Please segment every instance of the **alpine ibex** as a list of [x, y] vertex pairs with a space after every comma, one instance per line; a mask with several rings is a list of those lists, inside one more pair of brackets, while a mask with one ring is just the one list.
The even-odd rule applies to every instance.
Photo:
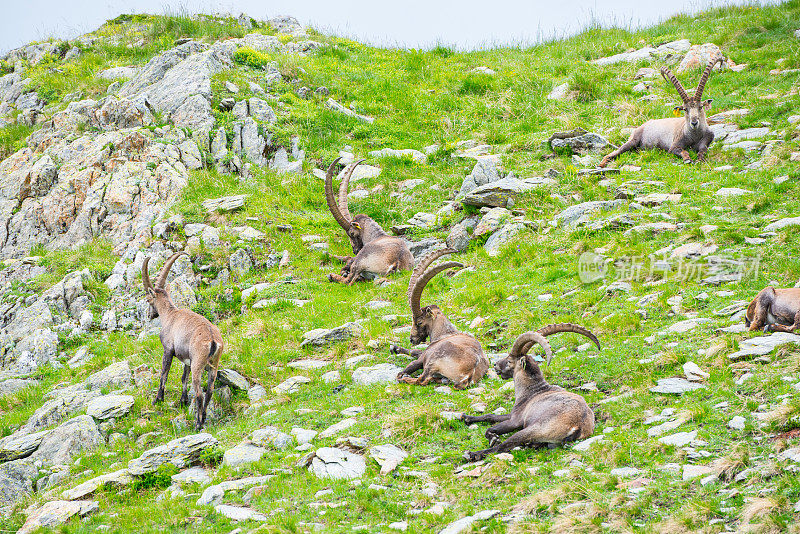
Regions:
[[800, 288], [775, 288], [769, 286], [759, 292], [747, 308], [745, 316], [745, 324], [752, 332], [763, 328], [765, 332], [773, 331], [786, 332], [793, 332], [800, 328]]
[[[599, 347], [599, 341], [591, 332], [577, 325], [563, 323], [544, 327], [538, 331], [529, 331], [519, 336], [513, 344], [508, 356], [497, 363], [495, 367], [503, 378], [514, 378], [515, 402], [510, 414], [500, 415], [491, 414], [480, 416], [461, 415], [464, 423], [488, 422], [495, 423], [485, 434], [490, 441], [489, 448], [473, 452], [465, 452], [464, 456], [469, 461], [481, 460], [489, 454], [508, 451], [517, 447], [564, 443], [587, 438], [593, 433], [595, 420], [593, 413], [582, 396], [550, 384], [546, 381], [538, 364], [528, 353], [536, 342], [544, 348], [547, 363], [551, 361], [553, 353], [545, 337], [553, 333], [568, 331], [577, 332], [587, 336]], [[501, 442], [499, 436], [511, 432], [515, 433], [505, 441]]]
[[[150, 306], [150, 318], [160, 317], [161, 323], [160, 340], [164, 351], [158, 392], [153, 404], [163, 401], [166, 383], [173, 358], [177, 357], [183, 364], [181, 406], [188, 405], [188, 378], [191, 371], [192, 384], [195, 406], [195, 428], [200, 431], [205, 423], [207, 409], [212, 396], [220, 358], [224, 345], [219, 329], [204, 317], [190, 310], [177, 308], [172, 301], [165, 287], [170, 269], [179, 256], [187, 253], [181, 252], [174, 254], [167, 259], [157, 278], [155, 286], [151, 283], [148, 269], [149, 257], [145, 258], [142, 267], [142, 278], [147, 301]], [[204, 398], [201, 386], [202, 373], [204, 369], [208, 371], [206, 392]]]
[[[391, 349], [393, 353], [401, 353], [417, 358], [396, 376], [398, 381], [411, 384], [426, 385], [437, 376], [445, 377], [459, 390], [479, 381], [488, 370], [489, 364], [478, 341], [471, 335], [461, 332], [451, 323], [438, 306], [432, 305], [420, 307], [421, 295], [428, 282], [439, 273], [451, 268], [462, 268], [463, 264], [456, 262], [446, 262], [427, 269], [436, 260], [443, 255], [457, 252], [449, 247], [433, 251], [423, 258], [413, 272], [408, 285], [408, 297], [412, 315], [412, 328], [410, 340], [414, 346], [430, 338], [430, 345], [424, 350], [409, 350], [393, 345]], [[411, 375], [422, 368], [422, 374], [414, 379]]]
[[704, 88], [715, 63], [724, 61], [720, 55], [709, 61], [699, 81], [693, 97], [689, 96], [681, 83], [667, 67], [661, 67], [661, 75], [673, 84], [683, 102], [682, 106], [676, 106], [674, 110], [683, 112], [684, 116], [680, 117], [650, 120], [634, 130], [627, 142], [603, 158], [599, 166], [604, 167], [613, 159], [622, 153], [639, 148], [659, 148], [682, 158], [685, 163], [693, 163], [687, 149], [696, 150], [698, 162], [704, 161], [708, 149], [714, 138], [714, 134], [708, 125], [705, 113], [712, 103], [712, 99], [701, 100]]
[[414, 260], [406, 241], [399, 238], [388, 235], [379, 224], [365, 214], [351, 216], [348, 205], [347, 198], [350, 179], [354, 170], [363, 160], [352, 163], [345, 169], [338, 193], [338, 200], [334, 198], [334, 194], [332, 181], [336, 166], [341, 158], [337, 158], [330, 166], [326, 174], [325, 185], [326, 202], [335, 219], [345, 231], [352, 245], [354, 256], [333, 256], [346, 263], [340, 275], [331, 273], [328, 277], [330, 281], [344, 283], [351, 285], [356, 281], [366, 279], [366, 275], [385, 276], [397, 271], [412, 270]]

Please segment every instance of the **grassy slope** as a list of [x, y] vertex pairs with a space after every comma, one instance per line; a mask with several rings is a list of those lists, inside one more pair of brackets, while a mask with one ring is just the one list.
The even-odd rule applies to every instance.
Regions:
[[[769, 437], [793, 426], [800, 404], [791, 384], [798, 380], [799, 354], [780, 350], [771, 364], [729, 364], [726, 357], [741, 336], [713, 334], [713, 328], [728, 324], [711, 313], [736, 299], [748, 299], [771, 279], [790, 286], [800, 277], [799, 244], [793, 232], [783, 232], [755, 250], [743, 238], [756, 236], [771, 218], [796, 215], [797, 179], [774, 186], [775, 176], [800, 177], [787, 155], [799, 145], [788, 135], [775, 163], [760, 171], [738, 172], [754, 156], [712, 145], [707, 164], [687, 167], [663, 152], [626, 153], [618, 162], [643, 166], [641, 173], [624, 173], [616, 180], [660, 180], [664, 186], [647, 186], [643, 192], [683, 193], [682, 202], [643, 211], [642, 222], [658, 219], [647, 214], [664, 211], [687, 225], [680, 233], [631, 238], [611, 229], [595, 233], [542, 230], [525, 234], [497, 258], [488, 258], [478, 243], [457, 258], [478, 268], [453, 280], [436, 280], [429, 286], [426, 301], [438, 303], [462, 329], [479, 315], [488, 319], [475, 333], [483, 344], [505, 350], [518, 333], [555, 321], [576, 321], [594, 330], [604, 344], [603, 352], [561, 352], [546, 373], [550, 382], [572, 388], [593, 380], [601, 391], [585, 393], [588, 402], [633, 390], [627, 401], [598, 405], [597, 435], [611, 428], [604, 441], [581, 453], [565, 449], [514, 452], [515, 462], [495, 461], [480, 478], [454, 479], [464, 449], [484, 448], [483, 431], [437, 417], [448, 402], [467, 412], [472, 400], [465, 391], [442, 396], [431, 389], [401, 385], [366, 388], [351, 385], [348, 372], [343, 373], [345, 389], [336, 393], [318, 378], [325, 370], [302, 373], [314, 379], [286, 402], [253, 416], [238, 416], [208, 429], [229, 447], [253, 430], [268, 423], [288, 431], [294, 426], [321, 430], [340, 419], [339, 410], [359, 404], [367, 409], [346, 434], [402, 445], [412, 456], [403, 465], [426, 471], [443, 490], [436, 499], [454, 503], [443, 516], [406, 517], [405, 510], [433, 503], [419, 491], [425, 481], [396, 472], [385, 479], [370, 462], [363, 486], [317, 480], [303, 469], [281, 475], [251, 504], [261, 511], [284, 510], [270, 519], [268, 531], [303, 531], [302, 522], [320, 522], [333, 532], [409, 519], [409, 532], [427, 532], [473, 511], [496, 508], [506, 511], [522, 500], [533, 514], [524, 528], [570, 531], [697, 530], [718, 516], [734, 524], [742, 519], [748, 498], [764, 497], [764, 529], [789, 528], [800, 492], [795, 474], [779, 469], [775, 477], [746, 484], [721, 482], [703, 486], [657, 469], [667, 462], [692, 463], [681, 451], [647, 437], [643, 411], [670, 407], [692, 414], [681, 430], [698, 430], [713, 458], [727, 458], [735, 468], [765, 464], [780, 445]], [[552, 130], [581, 126], [623, 142], [620, 129], [668, 114], [675, 96], [659, 79], [652, 84], [661, 101], [639, 102], [631, 89], [638, 65], [593, 66], [583, 61], [641, 46], [680, 38], [719, 44], [735, 62], [750, 64], [744, 72], [715, 74], [706, 89], [717, 110], [747, 107], [752, 113], [737, 120], [743, 128], [770, 121], [775, 129], [792, 131], [785, 119], [796, 112], [799, 96], [762, 97], [789, 93], [797, 77], [768, 75], [778, 58], [787, 58], [780, 68], [800, 68], [799, 42], [791, 36], [800, 17], [800, 1], [776, 7], [715, 9], [695, 17], [679, 16], [646, 31], [590, 30], [570, 39], [525, 49], [498, 49], [466, 53], [374, 49], [346, 40], [316, 36], [336, 47], [303, 59], [275, 56], [284, 75], [299, 74], [302, 86], [327, 86], [334, 98], [378, 119], [368, 126], [326, 110], [319, 99], [299, 100], [288, 83], [277, 87], [284, 110], [275, 132], [280, 140], [299, 134], [311, 162], [329, 162], [345, 144], [359, 156], [383, 147], [419, 149], [434, 142], [444, 145], [428, 165], [383, 160], [383, 174], [365, 185], [385, 185], [385, 192], [351, 204], [351, 212], [365, 212], [386, 225], [403, 222], [417, 211], [436, 211], [471, 169], [471, 161], [449, 157], [455, 141], [476, 138], [501, 148], [505, 167], [523, 177], [540, 175], [551, 166], [564, 172], [555, 190], [536, 192], [516, 205], [542, 227], [565, 206], [551, 192], [591, 201], [614, 198], [594, 177], [577, 177], [568, 157], [544, 161], [542, 144]], [[347, 357], [367, 352], [372, 363], [407, 360], [387, 353], [393, 327], [406, 324], [405, 274], [388, 287], [328, 285], [323, 274], [338, 268], [318, 253], [307, 253], [301, 234], [325, 235], [335, 253], [346, 253], [347, 243], [324, 207], [321, 183], [309, 173], [290, 178], [258, 170], [252, 183], [198, 171], [175, 209], [191, 222], [204, 220], [202, 199], [243, 192], [253, 195], [243, 211], [227, 216], [227, 225], [249, 223], [267, 234], [269, 250], [290, 250], [295, 284], [284, 295], [313, 299], [301, 310], [280, 303], [268, 309], [239, 314], [239, 290], [252, 283], [285, 278], [287, 271], [252, 271], [228, 297], [215, 287], [201, 290], [204, 310], [219, 312], [227, 346], [225, 362], [268, 388], [297, 373], [284, 364], [301, 357], [329, 358], [338, 369]], [[631, 297], [664, 291], [643, 319], [626, 295], [605, 296], [596, 284], [583, 286], [577, 278], [577, 255], [602, 246], [610, 257], [645, 256], [669, 244], [696, 241], [715, 243], [727, 254], [762, 254], [760, 276], [725, 286], [736, 295], [724, 298], [694, 281], [650, 287], [635, 282]], [[64, 94], [79, 89], [90, 95], [106, 88], [90, 74], [108, 66], [142, 63], [181, 35], [238, 36], [243, 32], [232, 24], [194, 23], [184, 18], [155, 18], [104, 27], [100, 33], [124, 32], [120, 46], [92, 46], [60, 77], [43, 64], [31, 76], [55, 107]], [[175, 530], [207, 531], [234, 528], [225, 518], [180, 500], [156, 502], [157, 488], [102, 492], [100, 513], [81, 523], [70, 523], [69, 531], [89, 531], [103, 523], [116, 530], [156, 530], [165, 523]], [[41, 387], [0, 400], [0, 425], [8, 432], [26, 419], [52, 384], [75, 381], [120, 357], [158, 367], [160, 349], [156, 337], [140, 343], [122, 334], [84, 339], [99, 356], [83, 370], [48, 372]], [[132, 415], [118, 423], [123, 432], [177, 434], [169, 420], [182, 412], [169, 404], [152, 411], [149, 392], [138, 399]], [[682, 375], [681, 364], [691, 359], [711, 373], [706, 389], [675, 399], [647, 392], [656, 379]], [[316, 350], [298, 347], [303, 331], [342, 323], [365, 318], [366, 334], [352, 342]], [[49, 253], [45, 259], [54, 269], [48, 281], [88, 261], [97, 277], [106, 276], [113, 261], [108, 248], [99, 244], [81, 254]], [[684, 317], [671, 315], [667, 297], [682, 294], [684, 310], [715, 321], [688, 334], [660, 337], [651, 345], [644, 339]], [[125, 462], [142, 451], [129, 445], [90, 454], [72, 472], [108, 472], [111, 461]], [[652, 483], [634, 498], [607, 471], [620, 466], [637, 466]], [[256, 474], [294, 467], [292, 453], [273, 452], [243, 472]], [[763, 404], [774, 406], [788, 393], [788, 406], [768, 428], [760, 429], [749, 414]], [[484, 382], [487, 411], [510, 406], [512, 398], [499, 380]], [[224, 96], [223, 81], [261, 80], [260, 72], [243, 66], [215, 78], [216, 99]], [[407, 178], [426, 179], [409, 203], [388, 196]], [[565, 80], [580, 91], [576, 101], [547, 101], [546, 93]], [[712, 193], [730, 185], [751, 190], [754, 194], [717, 201]], [[576, 469], [564, 479], [551, 476], [577, 458], [594, 470]], [[373, 312], [361, 305], [377, 297], [393, 301], [393, 307]], [[730, 431], [725, 424], [736, 414], [749, 420], [744, 432]], [[697, 353], [719, 340], [729, 347], [715, 357]], [[492, 79], [466, 73], [481, 64], [498, 71]], [[346, 506], [321, 512], [308, 503], [348, 501]], [[553, 343], [571, 349], [585, 340], [563, 335]], [[220, 269], [234, 245], [227, 251], [207, 251]], [[173, 370], [168, 400], [178, 399], [178, 373]], [[756, 378], [735, 386], [742, 369], [752, 368]], [[720, 230], [704, 238], [699, 226], [717, 224]], [[737, 488], [742, 494], [726, 500], [721, 487]], [[329, 486], [335, 494], [317, 499], [313, 494]], [[214, 477], [221, 481], [235, 474], [224, 467]], [[380, 493], [366, 488], [371, 482], [390, 486]], [[291, 223], [292, 234], [279, 233], [276, 224]], [[381, 320], [384, 314], [400, 314], [398, 323]], [[370, 338], [381, 341], [377, 350], [365, 348]], [[493, 531], [507, 528], [497, 520], [487, 523]], [[555, 295], [548, 303], [535, 298], [544, 292]], [[725, 412], [711, 407], [724, 400], [730, 403]], [[680, 77], [690, 86], [699, 72]], [[704, 290], [712, 295], [706, 302], [695, 298]], [[18, 513], [6, 527], [18, 525], [23, 518]], [[729, 163], [736, 171], [711, 170]], [[98, 284], [98, 303], [106, 298]]]

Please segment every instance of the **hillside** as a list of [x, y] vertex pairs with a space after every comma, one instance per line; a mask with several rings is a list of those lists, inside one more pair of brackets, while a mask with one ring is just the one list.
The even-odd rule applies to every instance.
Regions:
[[[0, 59], [0, 517], [2, 530], [31, 532], [41, 525], [66, 532], [247, 531], [274, 532], [796, 532], [800, 510], [800, 335], [744, 332], [744, 309], [762, 287], [800, 284], [800, 166], [800, 0], [775, 6], [722, 8], [669, 20], [642, 31], [591, 28], [572, 38], [531, 47], [474, 51], [381, 49], [301, 27], [291, 16], [264, 21], [243, 17], [124, 15], [75, 40], [34, 43]], [[428, 285], [422, 304], [437, 304], [457, 327], [476, 336], [492, 362], [505, 355], [518, 335], [556, 321], [582, 324], [600, 338], [601, 351], [573, 333], [549, 337], [556, 356], [543, 370], [548, 382], [583, 395], [596, 415], [594, 437], [565, 447], [517, 450], [468, 464], [462, 453], [487, 448], [486, 424], [465, 425], [458, 414], [505, 413], [514, 405], [514, 386], [491, 370], [480, 383], [465, 390], [398, 383], [394, 377], [411, 359], [389, 351], [392, 343], [409, 348], [408, 272], [347, 286], [327, 281], [351, 246], [325, 204], [324, 173], [337, 156], [343, 164], [363, 158], [350, 186], [349, 207], [410, 240], [416, 259], [445, 242], [459, 249], [451, 258], [469, 267], [452, 276], [439, 276]], [[226, 344], [207, 427], [198, 435], [190, 409], [179, 406], [181, 362], [173, 362], [164, 403], [153, 406], [162, 358], [158, 319], [151, 322], [141, 280], [141, 263], [149, 256], [152, 277], [174, 251], [185, 251], [168, 276], [172, 299], [218, 324]], [[596, 164], [645, 120], [671, 116], [679, 96], [657, 73], [666, 64], [691, 89], [717, 46], [728, 60], [706, 85], [715, 140], [704, 163], [686, 165], [673, 155], [654, 150], [623, 154], [602, 173]]]

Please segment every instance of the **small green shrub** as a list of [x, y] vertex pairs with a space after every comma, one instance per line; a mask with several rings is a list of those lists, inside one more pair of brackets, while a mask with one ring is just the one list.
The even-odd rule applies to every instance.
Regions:
[[248, 48], [241, 48], [234, 53], [234, 62], [240, 65], [246, 66], [253, 69], [261, 70], [273, 60], [273, 58], [255, 50]]
[[491, 76], [479, 73], [471, 73], [463, 81], [458, 93], [464, 95], [483, 95], [493, 89], [494, 85], [494, 81]]
[[158, 467], [155, 472], [147, 473], [134, 479], [131, 487], [134, 492], [151, 489], [165, 489], [173, 483], [171, 477], [180, 471], [174, 464], [166, 463]]
[[214, 447], [202, 451], [198, 459], [201, 464], [207, 467], [215, 467], [219, 465], [222, 461], [224, 452], [220, 447]]

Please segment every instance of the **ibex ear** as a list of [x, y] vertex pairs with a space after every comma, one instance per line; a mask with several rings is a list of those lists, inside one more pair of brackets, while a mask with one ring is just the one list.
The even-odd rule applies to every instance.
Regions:
[[703, 106], [706, 108], [710, 109], [711, 105], [711, 104], [713, 101], [713, 99], [708, 99], [703, 102]]

